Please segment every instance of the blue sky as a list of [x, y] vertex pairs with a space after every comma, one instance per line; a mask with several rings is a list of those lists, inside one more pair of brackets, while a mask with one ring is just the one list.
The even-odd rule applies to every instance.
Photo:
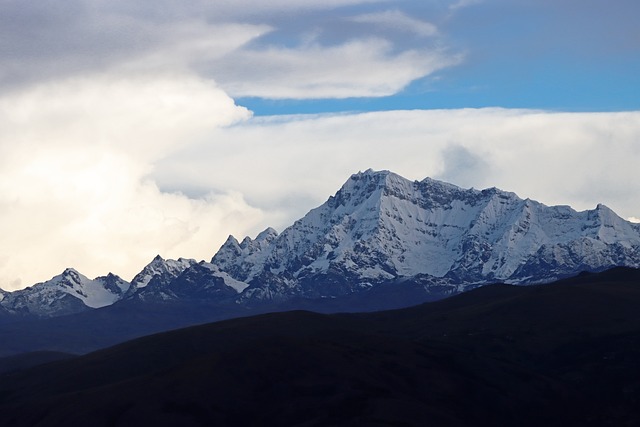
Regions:
[[452, 50], [464, 54], [464, 59], [460, 63], [415, 80], [393, 95], [380, 97], [355, 97], [344, 99], [276, 100], [253, 97], [236, 99], [239, 103], [248, 107], [258, 115], [406, 109], [471, 108], [493, 107], [545, 109], [559, 111], [627, 111], [640, 109], [640, 30], [636, 21], [640, 8], [636, 1], [567, 1], [559, 2], [495, 1], [487, 0], [459, 8], [454, 12], [421, 7], [413, 2], [399, 2], [411, 16], [437, 22], [443, 43]]
[[13, 290], [46, 280], [70, 266], [92, 277], [112, 271], [128, 280], [155, 256], [209, 259], [229, 234], [254, 236], [269, 225], [281, 230], [332, 195], [352, 173], [370, 168], [391, 170], [410, 179], [437, 178], [465, 187], [485, 188], [495, 186], [549, 204], [567, 204], [580, 211], [604, 203], [625, 218], [640, 219], [640, 182], [637, 178], [640, 147], [640, 3], [632, 0], [239, 0], [67, 0], [61, 2], [0, 0], [0, 261], [0, 288]]

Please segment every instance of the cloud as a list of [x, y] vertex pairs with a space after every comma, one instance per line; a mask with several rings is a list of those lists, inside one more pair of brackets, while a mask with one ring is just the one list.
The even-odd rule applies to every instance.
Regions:
[[[3, 61], [0, 77], [0, 87], [6, 91], [42, 82], [103, 73], [162, 72], [192, 73], [215, 81], [230, 95], [275, 98], [331, 98], [384, 96], [396, 93], [412, 81], [459, 62], [461, 56], [449, 52], [444, 41], [439, 39], [438, 46], [410, 43], [388, 32], [382, 35], [380, 28], [408, 31], [424, 37], [435, 35], [435, 27], [429, 23], [398, 10], [357, 14], [363, 6], [375, 10], [387, 2], [364, 0], [337, 0], [328, 2], [283, 0], [268, 3], [251, 0], [236, 2], [214, 2], [196, 1], [185, 4], [164, 0], [151, 6], [143, 2], [71, 0], [62, 7], [49, 2], [25, 2], [9, 1], [0, 18], [0, 57]], [[344, 18], [356, 12], [356, 21]], [[315, 34], [314, 42], [308, 43], [309, 33]], [[364, 21], [376, 25], [363, 27]]]
[[351, 173], [369, 168], [392, 170], [410, 179], [421, 179], [427, 176], [446, 180], [462, 186], [480, 188], [495, 186], [549, 204], [569, 204], [579, 210], [594, 208], [600, 202], [609, 206], [625, 218], [640, 213], [640, 185], [636, 178], [636, 166], [640, 160], [640, 148], [636, 145], [640, 135], [640, 113], [559, 113], [524, 110], [486, 109], [470, 110], [400, 111], [313, 116], [297, 116], [273, 118], [255, 118], [232, 127], [216, 130], [210, 142], [194, 145], [157, 164], [153, 176], [160, 187], [169, 186], [195, 192], [208, 188], [226, 188], [242, 193], [248, 202], [268, 213], [271, 225], [281, 228], [322, 202], [337, 190]]
[[437, 27], [431, 23], [413, 18], [398, 10], [389, 10], [387, 11], [364, 14], [352, 18], [353, 22], [374, 24], [400, 31], [410, 32], [422, 37], [429, 37], [437, 34]]
[[136, 11], [119, 7], [119, 2], [100, 4], [87, 1], [74, 1], [61, 8], [48, 2], [31, 2], [3, 10], [4, 19], [0, 20], [0, 56], [3, 60], [3, 66], [0, 72], [0, 87], [8, 88], [33, 84], [39, 82], [108, 72], [137, 71], [183, 72], [190, 69], [199, 61], [216, 59], [271, 31], [269, 25], [231, 22], [210, 22], [196, 13], [198, 9], [186, 9], [188, 15], [170, 19], [149, 15], [136, 14]]
[[242, 50], [232, 53], [222, 61], [211, 64], [211, 73], [233, 97], [251, 96], [278, 99], [338, 98], [357, 97], [375, 97], [391, 95], [400, 91], [412, 81], [446, 67], [457, 64], [462, 58], [437, 50], [409, 50], [396, 52], [392, 44], [382, 39], [353, 40], [336, 46], [306, 45], [299, 48], [282, 48], [270, 47], [259, 50]]
[[148, 76], [144, 78], [94, 77], [90, 79], [74, 79], [40, 86], [0, 97], [0, 233], [4, 237], [0, 249], [0, 286], [6, 289], [22, 287], [50, 278], [69, 265], [90, 276], [106, 274], [109, 269], [129, 279], [157, 253], [170, 257], [187, 256], [201, 259], [210, 257], [230, 232], [247, 234], [263, 219], [262, 211], [248, 205], [241, 194], [231, 191], [208, 192], [195, 200], [177, 192], [162, 192], [147, 176], [156, 160], [168, 156], [185, 145], [205, 139], [213, 129], [247, 119], [250, 113], [209, 82], [189, 76]]
[[480, 181], [480, 177], [488, 175], [488, 162], [479, 155], [473, 153], [467, 148], [463, 146], [452, 144], [443, 149], [441, 153], [442, 157], [442, 170], [437, 176], [444, 181], [455, 181], [458, 185], [470, 187]]

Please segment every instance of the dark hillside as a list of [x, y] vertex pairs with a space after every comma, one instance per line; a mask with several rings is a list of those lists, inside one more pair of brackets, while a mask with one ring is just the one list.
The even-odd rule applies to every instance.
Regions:
[[490, 285], [446, 300], [400, 310], [363, 314], [325, 315], [299, 311], [236, 319], [145, 337], [84, 356], [5, 374], [0, 379], [0, 406], [4, 425], [282, 425], [430, 425], [619, 426], [640, 424], [640, 283], [636, 270], [615, 270], [547, 285], [528, 287]]

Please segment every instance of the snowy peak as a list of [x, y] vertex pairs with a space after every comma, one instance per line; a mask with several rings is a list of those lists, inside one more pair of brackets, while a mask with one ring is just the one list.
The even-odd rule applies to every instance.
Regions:
[[258, 241], [264, 241], [268, 243], [272, 241], [278, 236], [278, 232], [274, 229], [270, 227], [268, 227], [268, 228], [258, 234], [255, 240]]
[[[273, 249], [273, 245], [279, 236], [277, 232], [274, 228], [269, 227], [257, 235], [255, 239], [252, 239], [247, 235], [240, 244], [232, 235], [228, 238], [211, 260], [211, 265], [223, 272], [230, 275], [235, 281], [248, 282], [259, 272]], [[237, 284], [233, 287], [238, 288]]]
[[[391, 172], [367, 170], [351, 176], [333, 196], [278, 235], [273, 234], [270, 244], [247, 238], [240, 244], [230, 238], [213, 258], [212, 263], [235, 279], [249, 283], [247, 295], [273, 295], [279, 293], [330, 296], [351, 292], [380, 283], [428, 276], [432, 282], [464, 285], [486, 283], [500, 280], [521, 283], [550, 280], [586, 270], [599, 270], [617, 265], [640, 266], [640, 234], [637, 228], [601, 204], [593, 211], [578, 212], [566, 206], [548, 206], [496, 188], [482, 190], [466, 189], [429, 178], [419, 181], [411, 181]], [[344, 283], [324, 291], [322, 286], [333, 281]]]
[[49, 280], [15, 292], [6, 293], [4, 298], [0, 303], [9, 312], [40, 316], [54, 316], [82, 311], [88, 308], [98, 308], [110, 305], [122, 298], [123, 294], [129, 289], [129, 283], [112, 274], [91, 280], [72, 268], [67, 268], [60, 274]]
[[154, 280], [170, 281], [180, 275], [184, 270], [197, 263], [196, 260], [192, 259], [178, 258], [177, 260], [165, 259], [158, 255], [134, 277], [131, 283], [131, 288], [128, 293], [129, 296], [138, 290], [146, 287]]
[[112, 274], [92, 280], [81, 274], [76, 270], [72, 268], [66, 268], [61, 275], [56, 276], [50, 280], [33, 286], [31, 289], [37, 292], [57, 292], [61, 290], [66, 293], [81, 300], [87, 306], [93, 308], [97, 308], [109, 305], [118, 300], [121, 295], [130, 287], [127, 282]]

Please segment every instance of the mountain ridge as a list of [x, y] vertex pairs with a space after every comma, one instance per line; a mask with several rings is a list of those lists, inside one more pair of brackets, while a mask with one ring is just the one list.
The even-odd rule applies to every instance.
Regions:
[[[498, 282], [521, 284], [548, 282], [587, 271], [598, 271], [617, 266], [640, 267], [640, 226], [626, 221], [600, 203], [592, 210], [578, 212], [567, 206], [549, 206], [494, 187], [482, 190], [466, 189], [429, 178], [418, 181], [410, 181], [390, 171], [369, 170], [352, 175], [337, 192], [279, 234], [272, 228], [267, 228], [253, 239], [247, 236], [240, 241], [231, 235], [208, 262], [190, 259], [166, 260], [158, 255], [129, 283], [112, 275], [90, 281], [86, 278], [68, 279], [72, 290], [65, 288], [59, 276], [21, 291], [1, 293], [0, 308], [3, 312], [46, 317], [112, 304], [124, 300], [158, 301], [207, 299], [223, 304], [251, 306], [284, 302], [295, 299], [338, 299], [356, 295], [374, 295], [377, 288], [387, 287], [394, 292], [412, 294], [423, 292], [424, 300], [440, 298], [482, 285]], [[61, 276], [67, 277], [80, 274], [69, 268]], [[96, 293], [103, 295], [99, 305], [94, 301]]]

